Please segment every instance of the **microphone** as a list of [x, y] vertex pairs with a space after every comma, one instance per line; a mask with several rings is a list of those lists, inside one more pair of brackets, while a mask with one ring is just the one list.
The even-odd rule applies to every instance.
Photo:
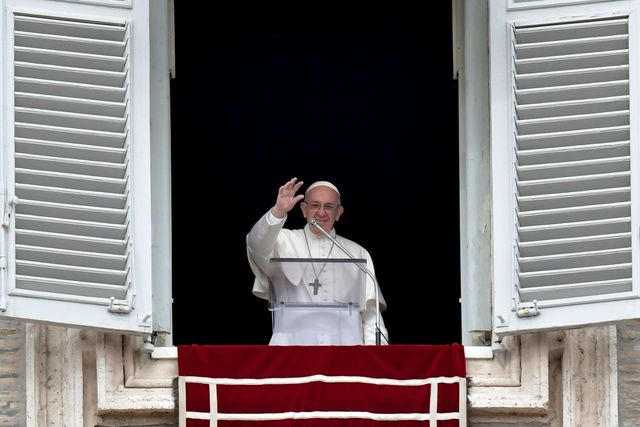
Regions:
[[[381, 345], [380, 313], [379, 304], [379, 293], [378, 282], [375, 276], [367, 267], [363, 266], [359, 263], [354, 263], [361, 271], [369, 276], [373, 280], [375, 289], [375, 306], [376, 311], [375, 326], [376, 345]], [[333, 236], [323, 229], [321, 225], [313, 218], [309, 220], [310, 224], [318, 229], [352, 260], [357, 258], [350, 252], [339, 242]]]

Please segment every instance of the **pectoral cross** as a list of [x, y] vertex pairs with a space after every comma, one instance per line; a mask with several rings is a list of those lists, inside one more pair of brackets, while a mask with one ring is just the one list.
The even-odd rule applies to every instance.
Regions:
[[319, 288], [323, 285], [318, 281], [320, 280], [316, 277], [314, 281], [315, 282], [309, 283], [310, 288], [311, 287], [313, 287], [313, 295], [318, 295], [318, 288]]

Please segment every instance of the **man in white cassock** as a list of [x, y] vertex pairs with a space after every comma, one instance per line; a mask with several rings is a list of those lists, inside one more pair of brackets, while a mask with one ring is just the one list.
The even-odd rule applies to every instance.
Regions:
[[[250, 266], [256, 277], [253, 289], [254, 295], [271, 301], [273, 306], [273, 333], [270, 345], [351, 345], [376, 344], [376, 321], [378, 317], [382, 344], [387, 344], [387, 332], [381, 317], [376, 315], [376, 284], [370, 276], [361, 272], [350, 257], [320, 230], [309, 222], [313, 220], [374, 275], [374, 269], [370, 255], [366, 249], [356, 243], [336, 234], [334, 226], [344, 212], [338, 189], [329, 181], [318, 181], [309, 186], [304, 195], [296, 193], [304, 183], [294, 178], [279, 188], [275, 205], [255, 224], [247, 236], [247, 250]], [[301, 200], [300, 207], [307, 224], [303, 229], [292, 230], [283, 228], [289, 211]], [[278, 308], [279, 301], [299, 302], [301, 308]], [[358, 301], [358, 309], [337, 309], [354, 299]], [[380, 312], [387, 307], [378, 287], [378, 297]], [[278, 260], [295, 261], [303, 258], [307, 262], [272, 262]], [[354, 291], [347, 286], [359, 286], [354, 297]]]

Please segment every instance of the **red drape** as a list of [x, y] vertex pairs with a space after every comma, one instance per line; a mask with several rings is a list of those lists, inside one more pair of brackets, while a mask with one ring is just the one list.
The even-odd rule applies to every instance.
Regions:
[[464, 414], [466, 401], [465, 364], [463, 346], [455, 344], [444, 346], [409, 345], [363, 346], [178, 346], [179, 374], [181, 378], [181, 421], [188, 427], [210, 426], [212, 417], [219, 426], [289, 427], [294, 426], [325, 427], [343, 426], [358, 427], [387, 425], [397, 427], [432, 426], [444, 427], [459, 426], [460, 412]]

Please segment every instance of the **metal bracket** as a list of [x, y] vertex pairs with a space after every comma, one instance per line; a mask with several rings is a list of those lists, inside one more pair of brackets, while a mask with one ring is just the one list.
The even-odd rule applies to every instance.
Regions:
[[534, 317], [540, 314], [540, 309], [539, 311], [537, 299], [530, 302], [522, 302], [517, 305], [516, 314], [518, 318]]
[[125, 302], [116, 302], [115, 298], [111, 296], [110, 301], [110, 303], [108, 307], [108, 311], [113, 313], [122, 314], [127, 314], [131, 312], [133, 307]]
[[10, 224], [10, 218], [12, 214], [13, 214], [15, 210], [15, 206], [17, 205], [19, 200], [16, 196], [12, 196], [9, 200], [6, 201], [5, 206], [2, 223], [1, 226], [4, 228], [8, 228]]
[[146, 313], [142, 314], [139, 314], [138, 317], [138, 325], [146, 328], [151, 328], [152, 324], [152, 313]]

